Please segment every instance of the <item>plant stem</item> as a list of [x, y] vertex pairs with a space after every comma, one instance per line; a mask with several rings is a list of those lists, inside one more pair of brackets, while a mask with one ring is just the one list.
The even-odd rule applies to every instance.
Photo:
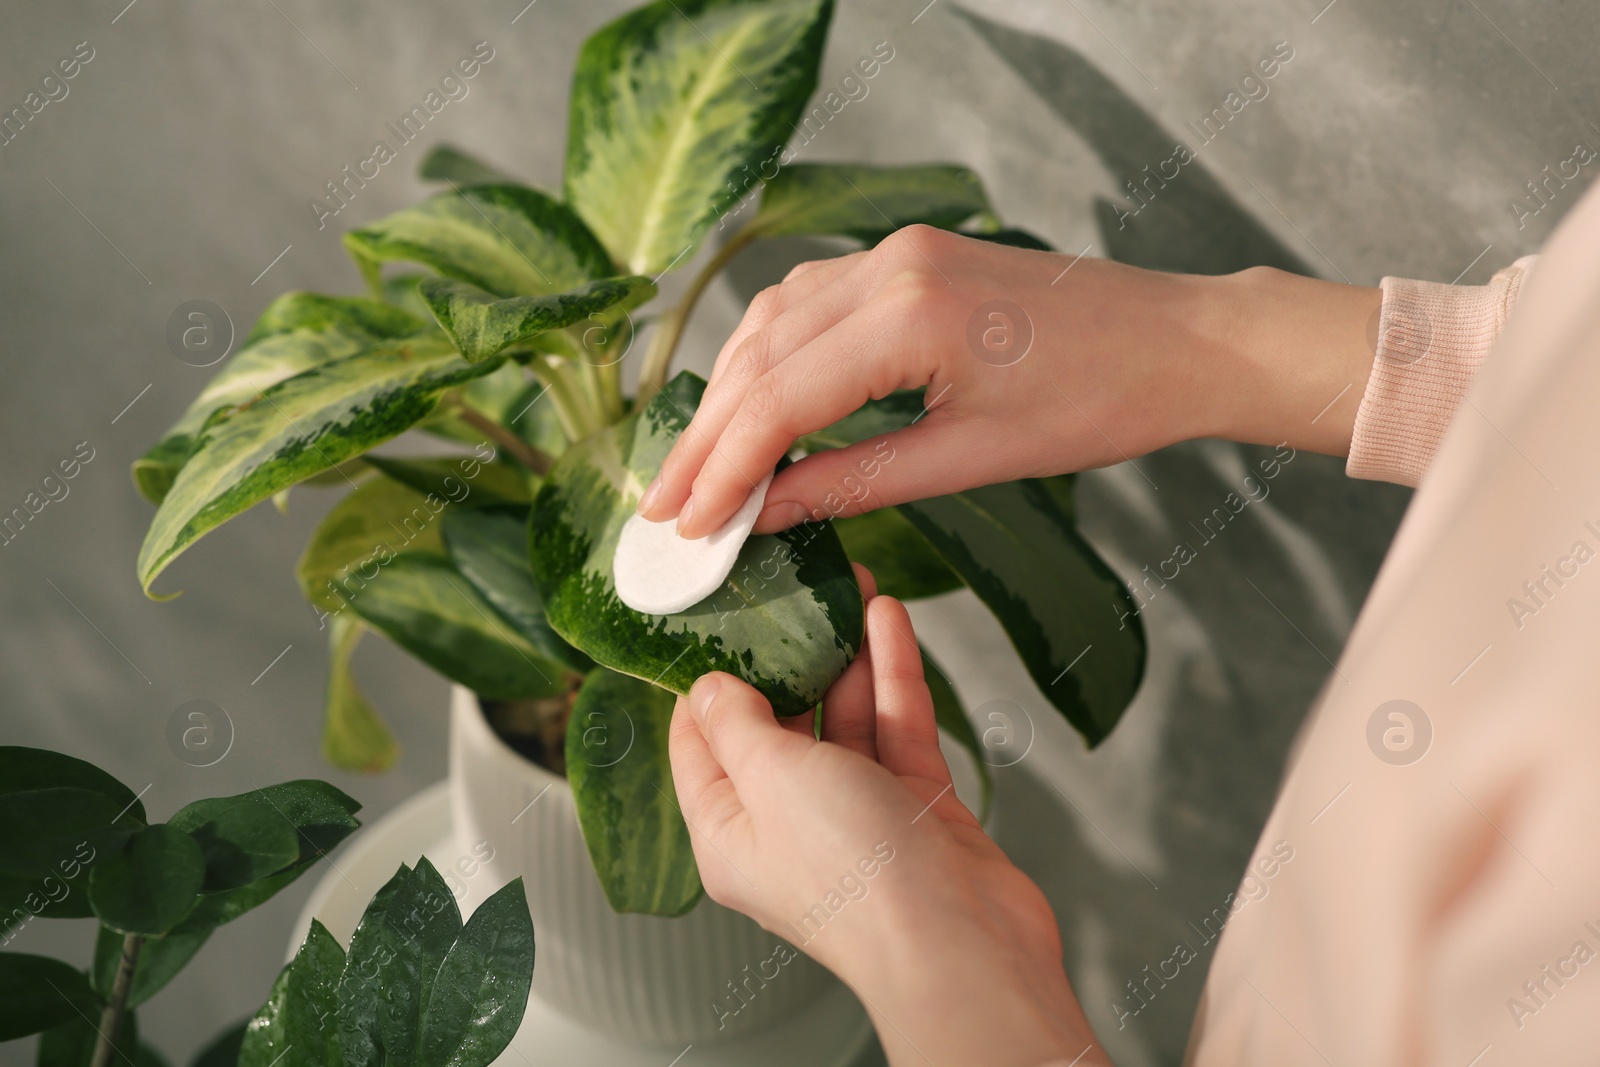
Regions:
[[557, 409], [562, 428], [572, 442], [581, 440], [601, 428], [598, 414], [585, 395], [585, 390], [579, 377], [570, 366], [555, 362], [558, 357], [538, 356], [528, 364], [537, 378], [545, 384]]
[[509, 430], [463, 402], [458, 407], [458, 416], [465, 422], [486, 435], [525, 467], [542, 476], [548, 472], [553, 462], [549, 456], [525, 442]]
[[698, 300], [715, 276], [757, 235], [752, 227], [747, 227], [730, 238], [695, 277], [679, 303], [659, 320], [642, 368], [636, 405], [641, 406], [664, 385], [685, 326]]
[[119, 961], [110, 996], [103, 1010], [98, 1030], [99, 1035], [90, 1063], [90, 1067], [110, 1067], [116, 1037], [130, 991], [138, 958], [145, 939], [142, 935], [128, 934], [123, 940]]

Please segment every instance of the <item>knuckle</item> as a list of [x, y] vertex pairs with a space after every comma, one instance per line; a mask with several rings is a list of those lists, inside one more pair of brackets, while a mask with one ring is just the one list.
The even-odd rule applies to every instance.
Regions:
[[785, 304], [785, 300], [781, 284], [766, 287], [756, 294], [749, 307], [746, 318], [757, 323], [764, 323], [781, 311]]
[[755, 380], [747, 391], [739, 417], [757, 426], [771, 426], [782, 427], [784, 408], [784, 389], [776, 374], [767, 373]]
[[943, 231], [931, 226], [919, 223], [904, 227], [891, 234], [880, 243], [879, 247], [898, 259], [932, 257], [939, 251], [946, 236]]

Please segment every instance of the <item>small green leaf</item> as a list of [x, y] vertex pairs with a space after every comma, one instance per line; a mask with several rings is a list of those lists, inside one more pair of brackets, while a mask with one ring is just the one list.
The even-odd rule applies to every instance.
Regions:
[[0, 794], [0, 874], [13, 878], [36, 879], [62, 875], [79, 866], [106, 862], [137, 827], [128, 817], [118, 818], [119, 810], [126, 806], [107, 793], [73, 786], [60, 786]]
[[[145, 1002], [167, 985], [195, 955], [210, 936], [210, 930], [195, 933], [169, 935], [145, 941], [139, 953], [127, 1003], [130, 1008]], [[96, 941], [90, 983], [101, 998], [109, 998], [121, 958], [124, 935], [101, 925]]]
[[168, 932], [193, 908], [205, 878], [205, 860], [199, 844], [185, 832], [167, 825], [147, 826], [133, 835], [119, 853], [94, 869], [90, 876], [89, 901], [102, 924], [122, 933], [159, 936]]
[[377, 893], [354, 932], [338, 989], [340, 1047], [346, 1067], [416, 1064], [423, 1010], [447, 954], [464, 927], [453, 894], [426, 858], [422, 858], [414, 871], [403, 866]]
[[466, 359], [473, 363], [492, 358], [511, 345], [537, 341], [533, 347], [573, 355], [572, 345], [562, 338], [553, 347], [540, 336], [561, 330], [616, 307], [634, 307], [655, 295], [656, 287], [646, 276], [625, 276], [596, 280], [557, 294], [501, 298], [469, 283], [438, 278], [423, 279], [418, 288], [432, 313]]
[[534, 932], [521, 878], [507, 884], [479, 906], [450, 947], [430, 989], [422, 1015], [417, 1062], [442, 1067], [487, 1067], [511, 1043], [525, 1012], [534, 966]]
[[[14, 930], [20, 930], [31, 917], [61, 919], [90, 917], [93, 913], [87, 902], [87, 865], [72, 859], [63, 870], [58, 863], [56, 872], [37, 878], [16, 878], [0, 875], [0, 935], [7, 935]], [[10, 937], [0, 936], [0, 944]], [[84, 855], [91, 855], [90, 849], [85, 848]]]
[[382, 568], [403, 550], [443, 556], [438, 519], [448, 500], [442, 496], [429, 500], [424, 493], [385, 476], [360, 485], [333, 507], [315, 529], [296, 566], [296, 576], [304, 596], [315, 607], [336, 616], [382, 573]]
[[442, 144], [434, 147], [424, 159], [419, 169], [419, 176], [425, 180], [446, 181], [463, 186], [486, 184], [514, 184], [515, 179], [453, 146]]
[[1108, 736], [1136, 692], [1144, 669], [1145, 645], [1139, 620], [1125, 586], [1074, 528], [1070, 507], [1070, 478], [1032, 479], [976, 488], [962, 493], [901, 505], [900, 510], [996, 615], [1042, 693], [1093, 746]]
[[406, 430], [432, 410], [439, 392], [496, 369], [494, 363], [468, 364], [438, 339], [393, 343], [301, 373], [262, 392], [258, 398], [207, 424], [199, 443], [157, 511], [140, 552], [137, 570], [145, 592], [174, 558], [205, 533], [280, 490], [364, 452]]
[[238, 1067], [272, 1067], [282, 1061], [294, 1067], [339, 1067], [343, 1062], [338, 1045], [338, 992], [345, 963], [345, 953], [319, 921], [313, 919], [308, 934], [292, 961], [280, 971], [264, 1006], [246, 1025], [241, 1036], [236, 1061]]
[[961, 579], [948, 567], [917, 530], [895, 508], [882, 508], [876, 511], [835, 521], [834, 525], [850, 559], [867, 567], [876, 579], [878, 593], [904, 600], [918, 599], [939, 594], [963, 587]]
[[602, 245], [569, 207], [532, 188], [513, 184], [477, 186], [443, 193], [345, 235], [345, 244], [371, 286], [378, 288], [382, 263], [397, 261], [419, 262], [446, 277], [466, 282], [500, 297], [535, 296], [561, 292], [615, 272]]
[[[37, 1067], [90, 1067], [94, 1051], [99, 1039], [99, 1009], [97, 1005], [85, 1010], [90, 1014], [75, 1015], [72, 1020], [41, 1034], [36, 1062]], [[165, 1059], [140, 1040], [135, 1011], [123, 1012], [110, 1062], [111, 1067], [169, 1067]]]
[[51, 1029], [78, 1017], [80, 1012], [99, 1012], [98, 1004], [85, 976], [65, 963], [47, 957], [15, 953], [0, 953], [0, 1004], [5, 1007], [0, 1013], [0, 1041], [8, 1041]]
[[776, 160], [815, 86], [832, 5], [831, 0], [659, 0], [622, 16], [590, 37], [580, 52], [573, 81], [565, 178], [567, 198], [628, 272], [655, 275], [688, 258], [717, 218], [735, 205], [766, 162]]
[[491, 699], [514, 699], [553, 696], [567, 691], [570, 672], [544, 655], [505, 621], [447, 559], [410, 552], [396, 556], [350, 606], [366, 623], [445, 676]]
[[982, 807], [977, 814], [980, 820], [986, 817], [992, 803], [993, 785], [988, 762], [963, 705], [944, 672], [925, 650], [921, 649], [923, 671], [932, 697], [937, 725], [947, 732], [971, 754], [982, 785]]
[[367, 461], [392, 479], [408, 486], [422, 494], [430, 494], [453, 505], [470, 502], [474, 505], [498, 503], [529, 504], [536, 488], [529, 472], [517, 467], [470, 456], [453, 456], [425, 458], [368, 455]]
[[528, 556], [528, 509], [508, 507], [453, 509], [443, 519], [442, 536], [450, 558], [463, 576], [521, 636], [525, 637], [538, 651], [581, 674], [594, 667], [593, 661], [566, 642], [548, 625]]
[[688, 830], [676, 799], [668, 749], [669, 728], [674, 705], [674, 695], [643, 681], [600, 667], [586, 677], [568, 722], [565, 750], [567, 773], [587, 849], [613, 910], [665, 916], [682, 915], [694, 907], [703, 893]]
[[696, 605], [669, 616], [644, 615], [625, 606], [615, 593], [612, 565], [619, 532], [700, 400], [705, 381], [685, 371], [654, 395], [642, 411], [572, 447], [551, 470], [536, 499], [530, 525], [533, 568], [550, 627], [600, 664], [682, 693], [702, 674], [716, 670], [732, 672], [762, 691], [779, 715], [797, 714], [813, 706], [861, 647], [864, 603], [847, 558], [831, 525], [809, 523], [780, 534], [749, 537], [724, 587]]
[[784, 167], [763, 187], [760, 211], [750, 225], [761, 236], [800, 235], [845, 235], [872, 243], [890, 232], [917, 222], [952, 230], [976, 215], [988, 215], [991, 209], [979, 177], [966, 167], [947, 165], [884, 167], [847, 164], [795, 164]]
[[119, 810], [125, 808], [127, 816], [140, 823], [145, 821], [144, 807], [133, 791], [108, 773], [90, 763], [55, 751], [19, 746], [0, 746], [0, 794], [52, 787], [75, 787], [102, 793], [117, 802]]
[[350, 662], [355, 647], [366, 628], [352, 613], [338, 613], [329, 618], [330, 663], [321, 751], [324, 759], [344, 769], [371, 773], [390, 769], [398, 758], [399, 747], [392, 734], [354, 682]]
[[299, 852], [298, 834], [294, 827], [258, 794], [253, 792], [230, 797], [203, 799], [181, 808], [166, 825], [189, 834], [200, 845], [205, 861], [205, 891], [237, 888], [279, 871], [296, 860]]
[[361, 805], [328, 783], [314, 780], [295, 780], [257, 790], [257, 794], [294, 826], [298, 834], [299, 854], [294, 864], [285, 870], [240, 888], [201, 894], [193, 910], [173, 931], [174, 935], [208, 930], [231, 921], [269, 899], [312, 867], [318, 859], [334, 848], [361, 824], [353, 817]]

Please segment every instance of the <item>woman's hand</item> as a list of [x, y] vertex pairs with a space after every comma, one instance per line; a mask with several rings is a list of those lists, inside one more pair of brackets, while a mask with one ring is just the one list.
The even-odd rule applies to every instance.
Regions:
[[[800, 436], [816, 431], [896, 389], [926, 387], [927, 408], [914, 424], [889, 435], [894, 461], [883, 463], [878, 439], [808, 457], [780, 473], [770, 487], [757, 532], [780, 530], [809, 517], [850, 514], [990, 483], [1109, 465], [1184, 439], [1210, 436], [1344, 454], [1373, 357], [1367, 330], [1380, 301], [1378, 290], [1320, 281], [1262, 268], [1220, 278], [1150, 272], [1097, 259], [1021, 250], [915, 225], [897, 232], [872, 250], [797, 267], [782, 284], [761, 292], [720, 354], [703, 402], [640, 503], [641, 514], [660, 522], [677, 514], [680, 534], [698, 538], [720, 527]], [[837, 510], [823, 502], [858, 481], [862, 462], [875, 471], [866, 493]]]
[[[1092, 1047], [1092, 1037], [1063, 972], [1058, 927], [1043, 894], [997, 847], [953, 792], [908, 614], [893, 598], [874, 596], [871, 576], [857, 568], [868, 596], [867, 645], [823, 699], [822, 741], [815, 738], [812, 714], [779, 720], [756, 690], [727, 674], [707, 674], [677, 703], [670, 736], [675, 785], [707, 892], [714, 900], [743, 912], [844, 978], [867, 1004], [891, 1063], [1036, 1067], [1053, 1059], [1071, 1060]], [[1077, 1062], [1082, 1067], [1105, 1063], [1096, 1050]]]

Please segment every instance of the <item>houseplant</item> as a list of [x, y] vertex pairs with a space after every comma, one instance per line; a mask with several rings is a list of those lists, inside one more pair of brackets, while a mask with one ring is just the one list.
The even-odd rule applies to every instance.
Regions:
[[[477, 696], [496, 734], [549, 770], [568, 774], [585, 844], [610, 905], [620, 912], [681, 916], [702, 896], [686, 829], [676, 807], [664, 740], [670, 698], [707, 670], [727, 669], [757, 684], [783, 715], [814, 705], [861, 645], [862, 606], [848, 560], [867, 563], [885, 592], [918, 598], [969, 585], [995, 614], [1043, 693], [1092, 744], [1106, 736], [1133, 695], [1143, 669], [1144, 643], [1124, 587], [1075, 531], [1070, 477], [1018, 481], [750, 540], [724, 589], [677, 616], [646, 617], [621, 606], [610, 586], [609, 554], [619, 527], [698, 401], [704, 382], [670, 370], [684, 325], [708, 283], [752, 240], [795, 235], [838, 235], [871, 244], [904, 225], [923, 223], [1038, 247], [1028, 236], [1000, 229], [977, 177], [961, 166], [880, 167], [797, 163], [786, 146], [814, 91], [833, 0], [659, 0], [608, 24], [584, 43], [574, 77], [562, 198], [530, 188], [451, 148], [435, 149], [421, 171], [449, 188], [421, 204], [354, 230], [344, 240], [370, 290], [365, 298], [294, 293], [278, 298], [180, 421], [133, 467], [137, 486], [158, 508], [137, 560], [147, 593], [166, 566], [209, 529], [301, 482], [350, 488], [315, 532], [297, 572], [331, 644], [324, 754], [338, 765], [379, 770], [396, 758], [393, 740], [351, 679], [350, 657], [363, 632], [375, 629]], [[807, 451], [841, 446], [900, 428], [925, 412], [920, 394], [897, 393], [800, 442]], [[691, 262], [710, 235], [742, 219], [669, 308], [649, 310], [659, 277]], [[942, 725], [976, 754], [982, 748], [943, 675], [929, 662]], [[412, 428], [455, 446], [431, 458], [394, 458], [371, 450]], [[623, 392], [622, 363], [642, 326], [651, 327], [633, 395]]]
[[[215, 929], [263, 903], [294, 881], [358, 827], [356, 802], [326, 782], [302, 780], [187, 804], [164, 823], [152, 822], [134, 791], [93, 765], [58, 752], [0, 746], [0, 919], [6, 945], [33, 919], [95, 919], [100, 927], [92, 962], [85, 971], [52, 957], [0, 951], [0, 1042], [40, 1033], [39, 1067], [160, 1067], [166, 1061], [139, 1040], [135, 1009], [161, 991], [197, 954]], [[533, 931], [519, 881], [499, 889], [463, 927], [452, 892], [425, 859], [414, 870], [402, 867], [368, 907], [347, 952], [317, 923], [256, 1017], [221, 1034], [202, 1054], [195, 1067], [265, 1067], [269, 1064], [357, 1067], [376, 1062], [376, 1047], [395, 1065], [484, 1067], [509, 1043], [525, 1010], [533, 963]], [[380, 1003], [415, 1008], [381, 1010]]]

